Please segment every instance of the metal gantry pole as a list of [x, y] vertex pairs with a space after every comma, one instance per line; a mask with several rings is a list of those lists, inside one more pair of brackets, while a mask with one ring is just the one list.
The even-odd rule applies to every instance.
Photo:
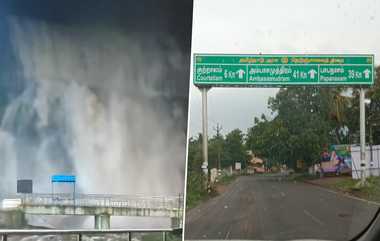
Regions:
[[362, 87], [360, 90], [360, 148], [361, 168], [362, 168], [361, 179], [362, 183], [364, 184], [366, 180], [367, 171], [366, 171], [368, 167], [366, 159], [366, 155], [365, 136], [365, 91]]
[[208, 129], [207, 110], [207, 94], [208, 88], [201, 88], [202, 98], [202, 143], [203, 161], [202, 168], [207, 177], [206, 185], [205, 186], [207, 190], [209, 187], [209, 176], [210, 174], [208, 168]]
[[373, 123], [369, 122], [369, 142], [370, 152], [369, 167], [369, 171], [371, 177], [372, 175], [373, 170], [374, 172], [373, 168], [374, 166], [373, 159], [373, 140], [372, 133], [373, 135], [372, 130], [372, 124]]

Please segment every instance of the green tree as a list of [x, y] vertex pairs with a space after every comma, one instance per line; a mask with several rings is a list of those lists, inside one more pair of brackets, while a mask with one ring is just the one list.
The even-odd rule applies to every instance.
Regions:
[[204, 187], [204, 183], [205, 177], [202, 172], [201, 165], [203, 161], [202, 158], [202, 136], [200, 133], [197, 137], [191, 137], [188, 141], [188, 157], [187, 180], [187, 196], [186, 194], [187, 202], [187, 207], [189, 208], [197, 204], [203, 197], [207, 195], [207, 193]]
[[210, 168], [219, 168], [219, 164], [221, 164], [221, 160], [223, 159], [225, 155], [224, 150], [225, 142], [224, 138], [222, 134], [218, 132], [209, 140], [209, 146], [208, 152], [209, 162]]
[[296, 160], [303, 160], [310, 164], [319, 158], [319, 154], [325, 144], [330, 143], [334, 137], [332, 130], [332, 126], [329, 120], [329, 112], [330, 108], [328, 100], [328, 90], [323, 88], [309, 87], [297, 87], [293, 88], [286, 88], [280, 90], [276, 97], [269, 100], [269, 106], [273, 113], [277, 113], [276, 120], [279, 121], [286, 130], [286, 145], [283, 147], [291, 149], [283, 153], [287, 153], [286, 160], [289, 165], [295, 167]]
[[242, 162], [242, 168], [245, 168], [246, 160], [247, 162], [247, 155], [245, 146], [244, 141], [244, 135], [240, 129], [234, 129], [226, 135], [224, 148], [225, 150], [224, 166], [229, 165], [234, 165], [235, 162]]
[[367, 95], [366, 97], [370, 100], [370, 104], [368, 106], [366, 116], [367, 114], [367, 119], [368, 141], [373, 144], [380, 144], [380, 67], [379, 65], [376, 69], [375, 76], [375, 83], [373, 87], [368, 90]]
[[202, 156], [202, 135], [200, 134], [199, 133], [198, 137], [191, 137], [188, 142], [188, 172], [201, 172]]
[[283, 163], [290, 154], [290, 148], [288, 144], [289, 134], [282, 121], [277, 118], [271, 121], [267, 120], [266, 116], [262, 116], [261, 120], [257, 118], [254, 119], [254, 126], [248, 129], [246, 140], [246, 145], [248, 149], [252, 151], [255, 155], [267, 160], [267, 166], [271, 166], [275, 164]]

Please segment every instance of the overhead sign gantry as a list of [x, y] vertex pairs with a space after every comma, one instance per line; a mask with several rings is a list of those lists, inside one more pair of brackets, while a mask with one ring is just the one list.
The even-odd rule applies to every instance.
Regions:
[[374, 55], [355, 55], [345, 54], [323, 55], [304, 55], [300, 54], [288, 55], [269, 54], [269, 55], [256, 54], [252, 55], [238, 54], [194, 54], [193, 65], [193, 83], [202, 91], [202, 131], [203, 161], [202, 168], [208, 173], [207, 120], [207, 91], [212, 87], [278, 87], [301, 86], [333, 86], [360, 87], [360, 135], [362, 176], [362, 180], [365, 181], [366, 164], [365, 151], [365, 119], [364, 96], [364, 88], [373, 85], [374, 81]]
[[272, 87], [298, 85], [372, 85], [374, 80], [374, 56], [372, 55], [223, 55], [201, 54], [195, 54], [194, 59], [194, 84], [198, 86], [225, 86], [229, 87], [233, 86], [262, 87]]

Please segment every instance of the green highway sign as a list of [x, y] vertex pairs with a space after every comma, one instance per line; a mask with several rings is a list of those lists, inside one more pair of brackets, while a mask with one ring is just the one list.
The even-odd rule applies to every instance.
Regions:
[[197, 86], [265, 86], [270, 87], [279, 86], [302, 85], [372, 85], [374, 81], [374, 55], [237, 55], [215, 54], [194, 54], [193, 82]]

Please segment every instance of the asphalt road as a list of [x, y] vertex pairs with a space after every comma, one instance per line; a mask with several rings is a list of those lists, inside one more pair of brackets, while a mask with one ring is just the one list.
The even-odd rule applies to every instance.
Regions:
[[339, 240], [349, 240], [363, 229], [369, 223], [376, 211], [378, 206], [316, 186], [299, 182], [285, 181], [280, 181], [278, 177], [264, 177], [242, 176], [229, 185], [226, 191], [222, 194], [205, 202], [190, 210], [186, 213], [185, 232], [185, 239], [238, 239], [261, 240], [314, 239]]

